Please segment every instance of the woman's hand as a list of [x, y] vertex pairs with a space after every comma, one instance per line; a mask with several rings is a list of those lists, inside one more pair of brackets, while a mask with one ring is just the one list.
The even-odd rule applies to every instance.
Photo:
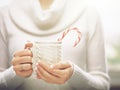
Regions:
[[32, 69], [32, 53], [30, 49], [32, 47], [32, 43], [28, 43], [25, 45], [25, 49], [20, 51], [15, 52], [14, 55], [12, 62], [13, 68], [17, 75], [23, 77], [27, 77], [31, 75], [33, 70]]
[[51, 65], [42, 61], [40, 61], [37, 65], [37, 71], [36, 69], [37, 77], [37, 78], [42, 79], [47, 82], [49, 83], [58, 84], [63, 84], [72, 76], [73, 72], [73, 67], [71, 63], [66, 61], [67, 62], [62, 62], [64, 61]]

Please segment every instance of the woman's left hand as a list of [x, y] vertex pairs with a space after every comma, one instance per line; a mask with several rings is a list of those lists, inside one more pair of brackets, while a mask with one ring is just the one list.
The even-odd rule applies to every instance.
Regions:
[[54, 64], [51, 65], [42, 61], [40, 61], [37, 65], [37, 71], [36, 69], [37, 77], [38, 79], [42, 79], [48, 83], [59, 84], [63, 84], [72, 76], [73, 72], [73, 66], [70, 62], [66, 61], [62, 61], [58, 63]]

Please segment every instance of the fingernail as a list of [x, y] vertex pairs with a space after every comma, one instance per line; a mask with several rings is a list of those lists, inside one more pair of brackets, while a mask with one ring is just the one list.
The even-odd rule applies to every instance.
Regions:
[[49, 67], [53, 69], [54, 68], [53, 65], [49, 65], [51, 66]]
[[38, 62], [38, 64], [40, 64], [41, 66], [42, 63], [40, 59]]
[[37, 71], [37, 67], [35, 67], [35, 71]]
[[37, 67], [39, 63], [36, 63], [36, 65]]

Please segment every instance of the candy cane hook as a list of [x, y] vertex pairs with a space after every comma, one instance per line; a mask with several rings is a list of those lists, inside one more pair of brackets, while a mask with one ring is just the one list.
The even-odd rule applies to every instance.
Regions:
[[62, 41], [65, 36], [69, 33], [69, 31], [73, 30], [77, 32], [78, 36], [73, 46], [74, 47], [80, 42], [82, 34], [81, 33], [77, 27], [73, 27], [75, 28], [69, 28], [63, 32], [61, 37], [57, 39], [59, 40], [57, 41]]

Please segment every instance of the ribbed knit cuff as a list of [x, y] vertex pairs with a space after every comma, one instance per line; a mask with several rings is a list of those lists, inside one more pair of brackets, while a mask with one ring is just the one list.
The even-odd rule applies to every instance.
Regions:
[[4, 71], [3, 75], [4, 73], [5, 84], [7, 88], [12, 90], [16, 88], [20, 85], [21, 85], [24, 79], [24, 78], [17, 76], [14, 70], [13, 69], [12, 65], [10, 68], [5, 71]]
[[88, 82], [89, 80], [87, 76], [88, 76], [90, 75], [86, 75], [88, 74], [82, 70], [82, 69], [77, 66], [78, 65], [73, 64], [74, 70], [73, 74], [69, 80], [68, 79], [68, 83], [69, 83], [71, 87], [78, 89], [80, 88], [87, 87]]
[[94, 71], [96, 72], [88, 73], [86, 72], [80, 68], [76, 65], [74, 63], [74, 72], [70, 79], [69, 78], [68, 83], [69, 85], [77, 90], [83, 89], [82, 90], [86, 89], [93, 90], [109, 90], [109, 79], [108, 75], [107, 77], [105, 73]]

